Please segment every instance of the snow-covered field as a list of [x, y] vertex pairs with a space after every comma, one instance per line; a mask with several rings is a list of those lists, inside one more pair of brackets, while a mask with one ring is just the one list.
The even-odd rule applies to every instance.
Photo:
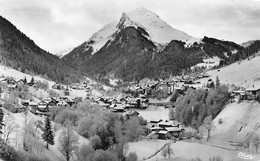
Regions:
[[[259, 161], [260, 159], [260, 155], [256, 154], [252, 152], [244, 151], [238, 151], [240, 150], [235, 151], [221, 148], [208, 145], [200, 144], [201, 143], [191, 142], [178, 141], [175, 143], [171, 143], [171, 148], [174, 152], [174, 156], [171, 156], [171, 159], [165, 158], [162, 156], [161, 152], [146, 161], [159, 161], [157, 160], [164, 161], [164, 160], [171, 161], [189, 161], [198, 157], [202, 159], [202, 161], [208, 161], [210, 157], [211, 158], [219, 156], [225, 161], [241, 161], [245, 160], [238, 157], [238, 156], [240, 152], [242, 152], [248, 155], [252, 155], [255, 157], [251, 160], [254, 161]], [[130, 143], [129, 142], [129, 146], [128, 153], [133, 152], [134, 152], [138, 155], [138, 159], [141, 160], [148, 157], [152, 155], [164, 145], [164, 144], [168, 142], [164, 140], [146, 140], [142, 141]]]
[[138, 110], [138, 111], [142, 117], [148, 121], [154, 120], [158, 120], [162, 119], [163, 120], [169, 120], [169, 111], [168, 107], [166, 110], [164, 107], [160, 106], [156, 107], [157, 106], [151, 106], [151, 105], [145, 110]]
[[138, 155], [138, 159], [141, 160], [145, 158], [147, 158], [154, 154], [154, 153], [162, 148], [167, 141], [163, 140], [141, 140], [143, 141], [136, 142], [132, 142], [128, 144], [129, 148], [127, 152], [128, 154], [132, 152], [134, 152]]

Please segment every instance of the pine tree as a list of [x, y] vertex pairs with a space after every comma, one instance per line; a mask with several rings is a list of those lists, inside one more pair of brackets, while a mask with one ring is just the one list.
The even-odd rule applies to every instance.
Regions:
[[30, 83], [30, 84], [34, 84], [35, 82], [34, 81], [34, 77], [32, 77]]
[[0, 134], [2, 134], [2, 128], [4, 125], [3, 121], [4, 115], [2, 108], [0, 108]]
[[216, 80], [216, 87], [218, 88], [220, 85], [220, 81], [217, 75]]
[[47, 150], [48, 148], [49, 143], [50, 145], [54, 145], [54, 133], [51, 126], [51, 122], [49, 117], [47, 116], [45, 120], [45, 127], [44, 127], [42, 136], [43, 140], [47, 143], [46, 146]]
[[23, 81], [25, 85], [26, 83], [27, 85], [27, 78], [25, 77]]

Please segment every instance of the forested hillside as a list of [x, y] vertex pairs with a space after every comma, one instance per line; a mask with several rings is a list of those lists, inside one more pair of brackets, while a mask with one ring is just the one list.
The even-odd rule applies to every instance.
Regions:
[[0, 16], [0, 63], [26, 73], [33, 75], [40, 75], [45, 78], [50, 79], [54, 81], [65, 83], [76, 82], [80, 80], [80, 74], [76, 71], [69, 67], [61, 60], [57, 57], [43, 50], [34, 43], [33, 41], [20, 31], [6, 19]]

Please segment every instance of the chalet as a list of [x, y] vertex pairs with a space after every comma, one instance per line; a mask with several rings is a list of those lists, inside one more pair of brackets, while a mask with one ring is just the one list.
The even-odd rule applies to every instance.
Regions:
[[29, 111], [33, 113], [34, 114], [36, 114], [38, 104], [35, 102], [29, 102]]
[[159, 125], [157, 126], [164, 128], [169, 127], [173, 127], [173, 123], [171, 122], [161, 122], [157, 124]]
[[180, 126], [178, 127], [169, 127], [165, 128], [166, 132], [167, 130], [168, 132], [171, 136], [177, 137], [175, 138], [179, 137], [184, 130], [184, 128], [183, 130]]
[[14, 90], [18, 87], [17, 86], [16, 84], [8, 84], [8, 89], [9, 91]]
[[166, 121], [168, 120], [158, 123], [158, 126], [163, 128], [172, 127], [179, 127], [182, 125], [178, 122], [173, 120], [174, 121], [170, 120], [172, 121]]
[[171, 134], [166, 130], [161, 130], [157, 132], [159, 140], [160, 139], [170, 139], [171, 138]]
[[41, 112], [49, 112], [49, 107], [48, 102], [42, 101], [38, 103], [38, 105], [37, 110]]
[[250, 100], [254, 99], [258, 99], [258, 98], [260, 95], [260, 88], [258, 87], [252, 86], [254, 87], [248, 88], [246, 89], [245, 92], [247, 96], [247, 99], [251, 99]]
[[232, 91], [232, 94], [231, 95], [239, 99], [240, 100], [246, 100], [247, 98], [244, 90], [238, 90], [236, 91]]
[[76, 103], [75, 100], [67, 99], [69, 100], [65, 102], [70, 106], [70, 107]]
[[259, 95], [260, 95], [260, 88], [256, 87], [253, 86], [252, 88], [248, 88], [245, 90], [247, 94], [256, 96]]
[[48, 104], [50, 108], [53, 107], [57, 106], [57, 105], [59, 101], [54, 98], [50, 98], [52, 99], [48, 102]]
[[114, 113], [121, 112], [125, 112], [125, 109], [123, 105], [117, 104], [112, 110], [112, 112], [116, 112]]

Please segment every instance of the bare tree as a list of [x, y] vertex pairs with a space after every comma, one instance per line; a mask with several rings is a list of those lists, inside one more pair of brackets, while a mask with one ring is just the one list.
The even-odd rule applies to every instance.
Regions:
[[213, 123], [212, 122], [212, 116], [210, 116], [212, 115], [208, 116], [204, 119], [203, 126], [207, 131], [207, 142], [209, 140], [210, 136], [210, 134], [212, 130], [214, 127]]
[[170, 160], [171, 156], [171, 155], [175, 155], [171, 146], [171, 142], [168, 142], [164, 149], [163, 149], [161, 153], [163, 157], [164, 156], [166, 160], [167, 155]]
[[9, 141], [11, 133], [12, 135], [19, 127], [20, 126], [16, 124], [14, 120], [14, 117], [13, 116], [9, 114], [8, 116], [7, 114], [5, 118], [4, 116], [4, 122], [5, 126], [3, 126], [3, 131], [2, 129], [3, 135], [3, 139], [7, 144]]
[[59, 149], [62, 154], [66, 157], [66, 161], [69, 161], [74, 152], [78, 149], [78, 144], [79, 139], [77, 135], [71, 128], [70, 124], [68, 123], [67, 122], [66, 128], [62, 130], [62, 131], [60, 135], [58, 140], [60, 145], [59, 144]]

